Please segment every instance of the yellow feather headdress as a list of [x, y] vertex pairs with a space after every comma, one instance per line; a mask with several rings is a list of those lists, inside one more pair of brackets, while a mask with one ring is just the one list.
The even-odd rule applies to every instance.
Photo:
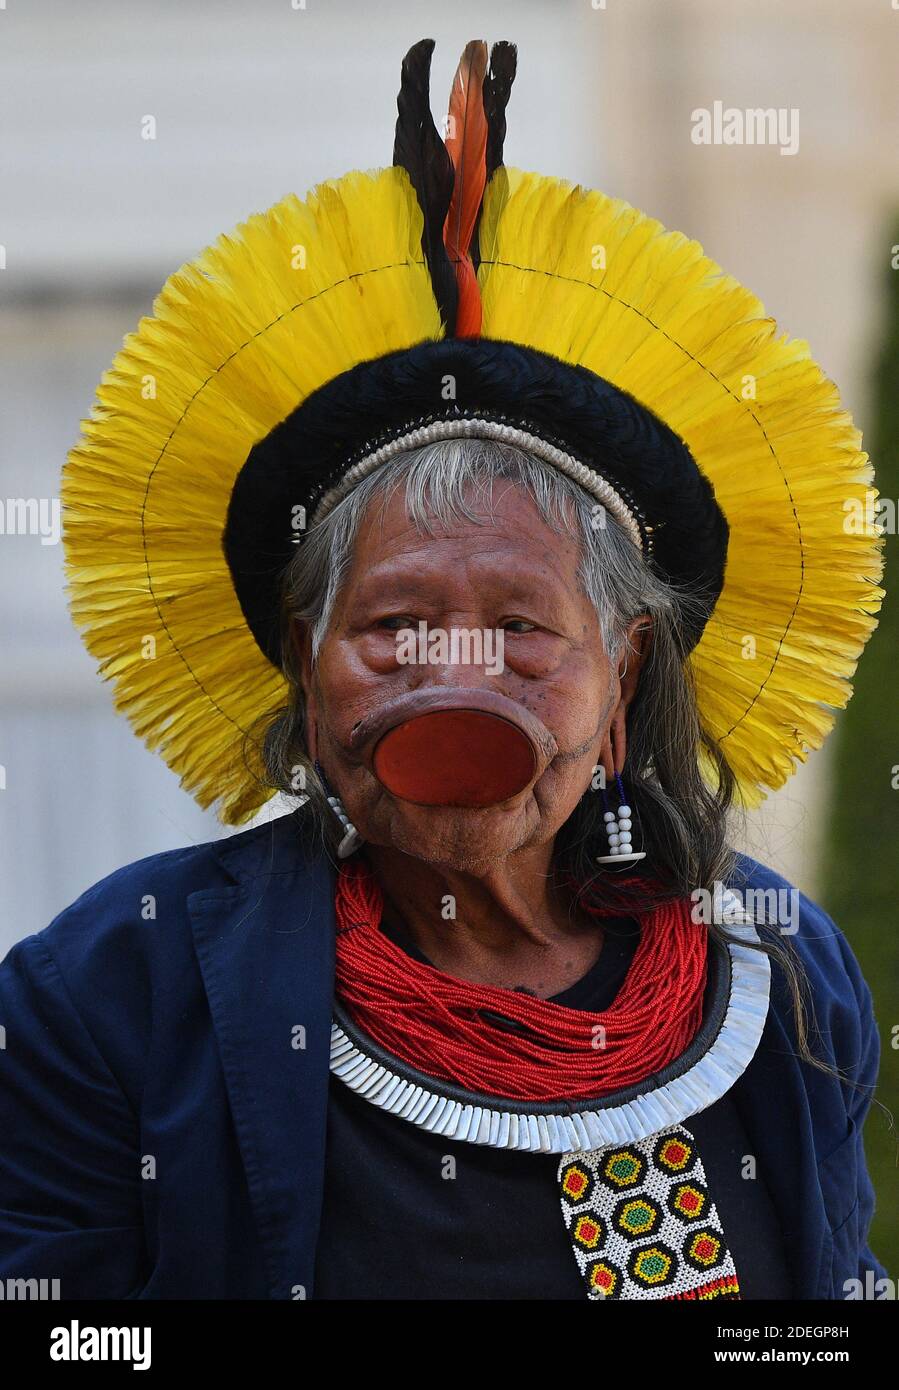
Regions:
[[[316, 392], [358, 365], [448, 337], [447, 312], [415, 170], [397, 166], [325, 183], [303, 201], [292, 195], [245, 223], [169, 277], [154, 306], [114, 359], [63, 472], [64, 541], [72, 614], [103, 676], [114, 681], [116, 704], [204, 807], [216, 803], [225, 823], [242, 824], [271, 796], [250, 731], [285, 702], [285, 679], [249, 626], [222, 541], [233, 491], [251, 451]], [[780, 336], [760, 303], [689, 240], [621, 201], [547, 177], [503, 168], [487, 135], [487, 179], [474, 243], [453, 250], [470, 279], [476, 255], [481, 339], [520, 345], [602, 377], [661, 419], [687, 448], [728, 522], [729, 540], [721, 594], [690, 657], [702, 724], [723, 750], [748, 804], [780, 785], [823, 739], [852, 691], [849, 682], [880, 605], [881, 546], [876, 529], [847, 526], [847, 514], [856, 506], [869, 516], [873, 473], [851, 419], [805, 343]], [[496, 127], [504, 104], [488, 71], [484, 104]], [[466, 276], [455, 274], [459, 296], [468, 294]], [[460, 170], [449, 167], [457, 198]]]

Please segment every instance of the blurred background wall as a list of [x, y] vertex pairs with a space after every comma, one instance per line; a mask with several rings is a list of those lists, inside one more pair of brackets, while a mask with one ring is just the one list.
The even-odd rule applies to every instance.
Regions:
[[[432, 91], [447, 92], [458, 54], [468, 37], [512, 38], [520, 45], [520, 72], [510, 106], [506, 161], [604, 188], [702, 241], [708, 253], [758, 293], [784, 330], [807, 339], [864, 430], [872, 410], [871, 369], [887, 330], [885, 294], [899, 195], [899, 0], [596, 0], [493, 0], [362, 5], [358, 0], [148, 0], [143, 4], [96, 0], [8, 0], [0, 5], [0, 242], [3, 246], [0, 400], [0, 498], [57, 498], [60, 468], [102, 371], [171, 271], [248, 213], [352, 167], [389, 163], [400, 58], [424, 34], [437, 39]], [[125, 862], [162, 849], [230, 834], [193, 804], [164, 765], [138, 743], [94, 671], [66, 614], [60, 545], [43, 545], [38, 535], [0, 535], [0, 955], [16, 938], [41, 928], [87, 886]], [[858, 855], [831, 833], [836, 738], [735, 834], [739, 842], [824, 901], [836, 877], [848, 890], [868, 872], [865, 848]], [[691, 112], [719, 100], [731, 107], [799, 108], [799, 152], [785, 157], [773, 146], [700, 146], [691, 142]], [[894, 1095], [898, 1054], [888, 1046], [899, 994], [895, 949], [878, 984], [879, 1015]], [[883, 1176], [896, 1166], [895, 1140], [880, 1115], [875, 1139]], [[843, 922], [864, 961], [874, 962], [862, 923]], [[894, 862], [897, 845], [876, 833], [866, 852]], [[867, 767], [861, 740], [862, 781], [887, 776], [882, 757]], [[896, 707], [889, 674], [877, 699]], [[141, 138], [144, 117], [155, 117], [156, 139]], [[880, 665], [895, 677], [895, 650]]]

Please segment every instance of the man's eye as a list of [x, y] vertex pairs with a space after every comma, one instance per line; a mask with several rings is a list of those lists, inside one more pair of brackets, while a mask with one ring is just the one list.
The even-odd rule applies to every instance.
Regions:
[[501, 625], [503, 630], [515, 633], [524, 633], [536, 631], [536, 625], [531, 623], [526, 620], [509, 620]]
[[416, 627], [416, 620], [408, 615], [391, 615], [377, 620], [376, 626], [380, 628], [392, 631], [399, 631], [404, 629]]

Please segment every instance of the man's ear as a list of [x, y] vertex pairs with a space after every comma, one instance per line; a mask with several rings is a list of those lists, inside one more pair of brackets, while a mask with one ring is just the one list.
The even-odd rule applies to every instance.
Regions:
[[625, 763], [627, 740], [626, 725], [628, 708], [637, 691], [641, 672], [650, 648], [652, 637], [651, 619], [641, 615], [629, 624], [618, 665], [619, 697], [601, 753], [601, 762], [606, 774], [607, 781], [613, 781], [616, 773], [621, 773]]
[[317, 708], [314, 690], [312, 654], [311, 626], [305, 619], [293, 618], [290, 625], [290, 639], [294, 653], [298, 680], [304, 696], [305, 712], [305, 738], [310, 760], [314, 763], [317, 757]]
[[310, 691], [312, 671], [312, 660], [311, 625], [304, 619], [295, 617], [290, 620], [289, 635], [294, 654], [295, 666], [304, 695], [308, 698]]

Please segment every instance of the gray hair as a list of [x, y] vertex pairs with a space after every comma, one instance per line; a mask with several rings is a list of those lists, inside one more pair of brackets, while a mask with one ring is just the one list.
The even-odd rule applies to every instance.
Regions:
[[[353, 545], [361, 518], [371, 502], [380, 497], [385, 508], [403, 482], [408, 519], [424, 534], [433, 535], [438, 528], [445, 530], [463, 518], [482, 525], [493, 504], [493, 483], [499, 478], [522, 487], [533, 500], [544, 522], [560, 535], [580, 531], [583, 544], [578, 580], [597, 612], [604, 644], [611, 658], [618, 658], [629, 621], [640, 613], [650, 574], [622, 529], [606, 510], [573, 480], [514, 445], [479, 439], [450, 439], [400, 454], [362, 481], [309, 537], [292, 596], [307, 610], [303, 615], [311, 622], [313, 660], [329, 627], [334, 605], [352, 562]], [[597, 545], [597, 530], [603, 530], [607, 544]], [[668, 600], [659, 585], [657, 597], [664, 607]]]
[[[309, 624], [313, 662], [317, 658], [350, 566], [361, 520], [374, 502], [385, 506], [402, 485], [409, 520], [425, 535], [465, 518], [476, 524], [488, 524], [496, 484], [501, 481], [522, 488], [532, 499], [543, 521], [558, 534], [579, 536], [581, 552], [577, 579], [596, 612], [609, 659], [619, 661], [631, 621], [645, 614], [652, 628], [650, 649], [628, 717], [628, 751], [623, 776], [654, 883], [668, 896], [678, 896], [725, 879], [731, 862], [726, 840], [726, 819], [734, 781], [722, 753], [701, 727], [684, 651], [682, 623], [698, 600], [662, 579], [610, 515], [575, 482], [516, 447], [495, 441], [460, 439], [435, 443], [398, 455], [364, 480], [307, 534], [285, 574], [282, 593], [282, 665], [290, 687], [287, 705], [270, 721], [263, 734], [263, 759], [271, 785], [289, 794], [304, 786], [325, 838], [333, 844], [335, 821], [324, 801], [304, 743], [305, 712], [296, 655], [289, 633], [294, 618]], [[590, 789], [557, 837], [556, 868], [584, 887], [621, 884], [621, 876], [597, 871], [596, 858], [603, 843], [602, 796]], [[709, 788], [698, 769], [702, 749], [717, 772], [717, 787]]]

